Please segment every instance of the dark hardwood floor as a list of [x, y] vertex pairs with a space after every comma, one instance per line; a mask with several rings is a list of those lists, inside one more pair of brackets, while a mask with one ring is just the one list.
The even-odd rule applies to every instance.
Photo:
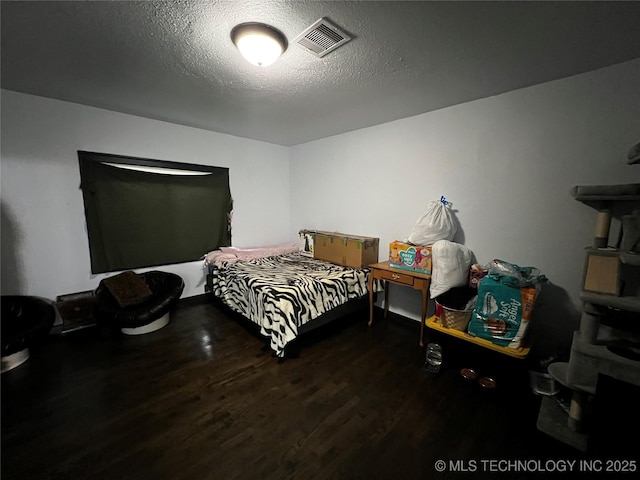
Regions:
[[[526, 460], [581, 459], [584, 455], [535, 429], [540, 398], [531, 392], [523, 362], [431, 332], [429, 339], [443, 344], [444, 364], [438, 375], [424, 372], [424, 349], [418, 346], [419, 324], [378, 316], [372, 327], [367, 327], [368, 311], [361, 312], [312, 332], [298, 340], [299, 356], [279, 362], [262, 348], [264, 343], [256, 333], [213, 301], [179, 307], [166, 328], [143, 336], [118, 336], [93, 328], [63, 336], [54, 334], [32, 352], [31, 358], [23, 365], [2, 375], [2, 479], [387, 479], [468, 478], [549, 478], [550, 473], [489, 473], [481, 462], [492, 460]], [[458, 375], [463, 365], [495, 378], [499, 387], [490, 392]], [[448, 466], [442, 474], [435, 469], [439, 458]], [[450, 472], [455, 461], [462, 472]]]

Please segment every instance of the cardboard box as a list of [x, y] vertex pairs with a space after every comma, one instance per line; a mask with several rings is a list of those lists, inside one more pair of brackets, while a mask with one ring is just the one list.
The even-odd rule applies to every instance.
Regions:
[[469, 279], [468, 286], [471, 288], [477, 288], [482, 279], [488, 274], [488, 270], [483, 268], [476, 264], [475, 264], [470, 267], [469, 275]]
[[617, 252], [609, 252], [605, 250], [599, 251], [588, 251], [585, 266], [583, 290], [598, 293], [620, 296], [622, 287], [621, 276], [621, 264]]
[[378, 254], [379, 238], [368, 237], [334, 232], [315, 231], [314, 244], [314, 258], [353, 268], [365, 268], [374, 263], [378, 262]]
[[389, 249], [389, 263], [391, 267], [408, 270], [430, 275], [432, 268], [432, 250], [431, 246], [422, 246], [414, 245], [398, 241], [390, 242]]

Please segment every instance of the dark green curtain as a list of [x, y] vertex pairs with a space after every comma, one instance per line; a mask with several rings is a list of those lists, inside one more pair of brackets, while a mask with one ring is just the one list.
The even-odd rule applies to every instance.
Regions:
[[108, 165], [102, 162], [119, 163], [119, 157], [79, 151], [80, 173], [91, 259], [92, 273], [100, 273], [195, 261], [211, 250], [232, 244], [229, 217], [232, 207], [228, 168], [201, 166], [149, 160], [139, 161], [127, 156], [122, 163], [203, 171], [207, 175], [177, 175], [144, 172]]

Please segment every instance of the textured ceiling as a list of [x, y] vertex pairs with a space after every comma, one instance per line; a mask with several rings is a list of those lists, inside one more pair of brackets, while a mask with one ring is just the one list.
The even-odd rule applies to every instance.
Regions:
[[[557, 2], [297, 1], [127, 1], [15, 2], [1, 1], [1, 88], [59, 99], [283, 145], [293, 145], [470, 101], [640, 58], [640, 2]], [[238, 22], [263, 21], [281, 30], [290, 41], [320, 17], [326, 17], [353, 37], [351, 41], [321, 59], [292, 44], [274, 65], [262, 69], [245, 62], [231, 42], [230, 31]]]

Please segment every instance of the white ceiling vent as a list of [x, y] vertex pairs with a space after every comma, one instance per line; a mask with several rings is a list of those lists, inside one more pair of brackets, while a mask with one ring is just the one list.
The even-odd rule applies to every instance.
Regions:
[[330, 22], [325, 18], [321, 18], [297, 36], [292, 43], [296, 44], [318, 57], [322, 57], [352, 39], [351, 37], [338, 27]]

